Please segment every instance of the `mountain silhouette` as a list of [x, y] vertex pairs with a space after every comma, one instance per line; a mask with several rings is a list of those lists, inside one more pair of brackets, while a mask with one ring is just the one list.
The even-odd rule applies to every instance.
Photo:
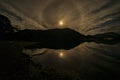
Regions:
[[91, 36], [90, 35], [86, 36], [87, 38], [88, 43], [89, 42], [93, 42], [106, 44], [110, 44], [110, 45], [119, 43], [120, 41], [120, 34], [112, 32], [107, 32], [109, 33], [98, 34]]
[[69, 49], [74, 47], [85, 41], [85, 36], [73, 30], [66, 28], [62, 29], [57, 29], [41, 30], [22, 30], [17, 32], [6, 34], [5, 35], [1, 40], [10, 41], [20, 41], [35, 42], [39, 42], [33, 46], [30, 47], [29, 45], [29, 48], [35, 47], [44, 48], [60, 49]]

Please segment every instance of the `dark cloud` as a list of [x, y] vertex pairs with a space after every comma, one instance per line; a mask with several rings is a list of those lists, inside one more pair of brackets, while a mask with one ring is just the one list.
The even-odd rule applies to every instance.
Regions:
[[109, 14], [106, 15], [101, 18], [97, 19], [97, 21], [100, 20], [98, 21], [108, 18], [118, 18], [116, 17], [120, 16], [120, 11], [117, 11], [117, 12]]
[[120, 17], [117, 17], [117, 18], [110, 20], [100, 24], [95, 26], [95, 27], [88, 29], [87, 31], [98, 29], [105, 27], [112, 26], [120, 26], [120, 22], [119, 24], [120, 20]]
[[117, 4], [115, 3], [119, 3], [119, 0], [109, 0], [108, 2], [98, 9], [91, 12], [91, 14], [99, 13], [99, 12], [111, 7], [115, 5]]
[[6, 9], [4, 9], [0, 7], [0, 11], [5, 12], [3, 13], [8, 14], [16, 19], [20, 21], [22, 21], [22, 18], [16, 14], [11, 11], [10, 11]]
[[111, 57], [112, 57], [116, 58], [114, 59], [119, 58], [119, 55], [113, 54], [112, 55], [113, 52], [106, 50], [105, 50], [98, 48], [87, 46], [86, 46], [88, 49], [99, 52], [100, 53], [103, 55]]

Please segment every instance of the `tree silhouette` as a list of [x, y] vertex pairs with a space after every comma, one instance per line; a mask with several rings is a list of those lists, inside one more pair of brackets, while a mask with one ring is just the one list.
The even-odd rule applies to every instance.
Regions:
[[0, 34], [6, 34], [4, 33], [14, 32], [13, 28], [9, 19], [5, 16], [0, 14]]

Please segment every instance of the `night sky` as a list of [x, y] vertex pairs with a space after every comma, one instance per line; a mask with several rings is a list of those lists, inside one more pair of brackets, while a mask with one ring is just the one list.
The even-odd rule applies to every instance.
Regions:
[[[11, 20], [13, 25], [15, 25], [19, 26], [20, 29], [24, 29], [28, 28], [33, 29], [40, 29], [59, 28], [64, 28], [68, 27], [69, 28], [74, 29], [84, 34], [93, 34], [106, 32], [111, 31], [119, 32], [120, 27], [119, 26], [119, 21], [118, 17], [120, 16], [120, 4], [119, 6], [120, 1], [118, 0], [33, 0], [17, 0], [13, 1], [7, 0], [0, 0], [0, 13], [5, 15], [9, 17]], [[64, 23], [65, 24], [61, 27], [58, 25], [59, 21], [63, 21]]]
[[[14, 1], [8, 0], [0, 0], [0, 14], [3, 14], [7, 16], [11, 20], [12, 24], [22, 30], [25, 29], [39, 29], [44, 30], [48, 29], [61, 28], [68, 28], [73, 29], [85, 35], [93, 35], [101, 33], [112, 32], [120, 33], [120, 0], [12, 0]], [[38, 63], [40, 63], [46, 66], [50, 66], [60, 70], [68, 70], [77, 74], [81, 73], [89, 75], [91, 75], [91, 71], [93, 74], [102, 73], [100, 74], [105, 73], [108, 71], [110, 73], [120, 73], [120, 64], [119, 66], [120, 60], [120, 44], [113, 45], [97, 44], [93, 42], [87, 43], [89, 42], [85, 42], [74, 48], [70, 50], [63, 50], [43, 49], [38, 49], [33, 51], [29, 50], [22, 51], [28, 54], [33, 54], [46, 53], [43, 55], [33, 57], [33, 60]]]

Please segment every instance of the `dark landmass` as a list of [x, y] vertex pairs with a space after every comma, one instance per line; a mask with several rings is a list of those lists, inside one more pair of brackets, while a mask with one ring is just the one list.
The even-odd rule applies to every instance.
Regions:
[[86, 36], [87, 41], [90, 42], [100, 43], [107, 44], [111, 45], [120, 43], [120, 34], [112, 32], [110, 32], [108, 33], [98, 34], [91, 36], [90, 35]]
[[110, 44], [110, 45], [119, 43], [120, 41], [120, 35], [116, 33], [111, 32], [109, 33], [99, 34], [91, 36], [90, 35], [86, 36], [83, 35], [73, 30], [66, 28], [62, 29], [57, 29], [41, 30], [24, 30], [20, 31], [7, 34], [4, 34], [4, 36], [2, 36], [0, 40], [3, 41], [20, 41], [33, 42], [37, 42], [36, 44], [29, 46], [24, 47], [26, 48], [30, 48], [28, 49], [37, 48], [43, 48], [58, 49], [70, 49], [75, 47], [79, 45], [84, 42], [93, 42], [97, 43]]
[[77, 32], [73, 30], [67, 28], [63, 29], [55, 29], [43, 30], [45, 31], [41, 30], [24, 30], [12, 33], [6, 34], [2, 38], [1, 40], [6, 41], [25, 41], [32, 42], [36, 42], [38, 43], [32, 46], [27, 47], [29, 48], [33, 48], [31, 47], [36, 48], [34, 47], [39, 48], [44, 48], [59, 49], [69, 49], [73, 48], [81, 43], [82, 43], [86, 40], [85, 39], [84, 40], [85, 36], [80, 34]]

